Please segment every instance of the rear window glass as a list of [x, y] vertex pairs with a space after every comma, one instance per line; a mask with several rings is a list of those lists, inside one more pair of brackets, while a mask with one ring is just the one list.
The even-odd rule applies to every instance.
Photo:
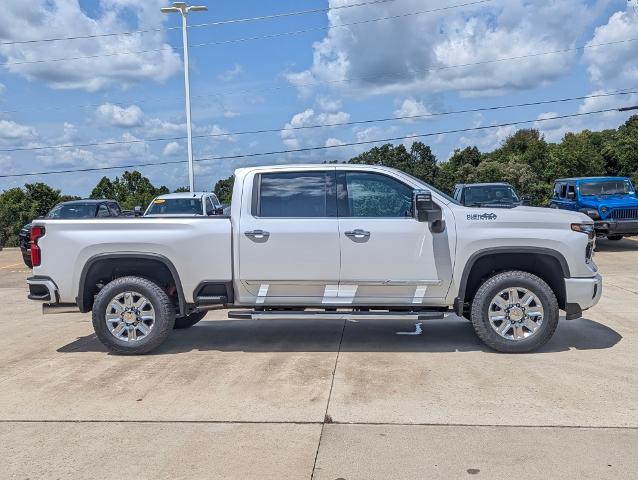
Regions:
[[88, 218], [92, 218], [96, 216], [97, 204], [71, 204], [69, 205], [58, 205], [51, 210], [46, 217], [52, 219], [69, 219]]
[[310, 171], [304, 172], [270, 173], [262, 174], [259, 192], [258, 214], [260, 217], [289, 218], [309, 218], [334, 216], [334, 205], [335, 199], [328, 193], [334, 191], [334, 172], [319, 171], [315, 172]]
[[191, 215], [202, 215], [202, 203], [200, 198], [180, 198], [178, 199], [157, 199], [152, 202], [146, 214], [147, 215], [180, 215], [184, 214]]

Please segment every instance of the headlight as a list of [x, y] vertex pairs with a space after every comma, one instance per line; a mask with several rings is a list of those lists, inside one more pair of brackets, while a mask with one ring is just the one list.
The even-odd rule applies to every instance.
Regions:
[[572, 223], [570, 228], [574, 231], [586, 234], [592, 240], [595, 236], [595, 232], [594, 225], [590, 224], [576, 223]]
[[591, 218], [595, 220], [599, 220], [600, 218], [599, 212], [595, 209], [585, 208], [586, 209], [581, 209], [580, 212], [585, 214], [589, 216]]
[[600, 209], [602, 213], [607, 213], [609, 211], [608, 207], [604, 206], [602, 207], [600, 208], [602, 209]]

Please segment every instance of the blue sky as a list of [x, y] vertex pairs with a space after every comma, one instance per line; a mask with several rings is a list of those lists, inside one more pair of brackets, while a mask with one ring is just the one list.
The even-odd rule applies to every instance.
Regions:
[[[190, 29], [194, 135], [293, 127], [432, 113], [604, 93], [638, 87], [638, 40], [638, 14], [638, 0], [510, 0], [506, 1], [438, 0], [401, 0], [344, 8], [367, 0], [202, 1], [211, 11], [193, 14], [188, 22], [195, 24], [330, 7], [332, 11], [273, 19]], [[185, 141], [144, 141], [185, 136], [181, 41], [178, 15], [161, 15], [159, 8], [170, 3], [157, 0], [37, 0], [5, 6], [0, 27], [0, 173], [7, 174], [186, 160]], [[221, 137], [210, 136], [194, 140], [195, 158], [331, 145], [525, 120], [638, 104], [638, 95], [601, 97], [550, 105], [360, 125]], [[196, 188], [208, 189], [236, 168], [247, 165], [345, 160], [373, 146], [363, 146], [197, 163]], [[482, 151], [497, 147], [515, 127], [424, 137], [442, 162], [457, 148], [476, 144]], [[70, 194], [87, 195], [103, 174], [114, 178], [123, 170], [0, 179], [0, 190], [42, 180]], [[622, 112], [535, 123], [550, 141], [558, 141], [567, 130], [614, 128], [630, 115]], [[139, 167], [155, 183], [174, 188], [188, 184], [186, 164]], [[143, 29], [150, 33], [36, 43], [10, 43], [18, 41], [122, 32]], [[127, 144], [8, 152], [15, 148], [38, 148], [50, 145], [133, 141]], [[240, 39], [299, 31], [309, 32], [235, 42]], [[78, 56], [95, 58], [50, 62]], [[233, 43], [198, 46], [227, 40]], [[369, 21], [408, 14], [397, 19]], [[560, 50], [565, 53], [537, 55]], [[515, 60], [493, 60], [526, 56]]]

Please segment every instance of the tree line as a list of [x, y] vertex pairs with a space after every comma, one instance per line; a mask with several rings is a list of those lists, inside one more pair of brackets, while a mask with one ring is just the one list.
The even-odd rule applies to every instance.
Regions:
[[[505, 139], [499, 147], [490, 152], [482, 152], [475, 145], [455, 150], [447, 161], [439, 162], [429, 146], [419, 141], [413, 143], [409, 149], [405, 146], [388, 144], [376, 147], [350, 159], [345, 163], [380, 165], [398, 169], [423, 180], [440, 190], [450, 193], [455, 184], [505, 181], [513, 185], [521, 195], [529, 196], [533, 205], [547, 206], [552, 195], [554, 179], [565, 177], [596, 176], [609, 175], [630, 177], [635, 185], [638, 181], [638, 116], [633, 116], [618, 128], [595, 132], [587, 130], [575, 133], [566, 133], [559, 143], [547, 142], [537, 129], [520, 129]], [[77, 198], [65, 195], [43, 183], [34, 183], [3, 191], [0, 195], [0, 242], [7, 246], [16, 246], [19, 229], [33, 219], [46, 214], [56, 203]], [[170, 192], [166, 186], [155, 187], [141, 172], [127, 172], [112, 180], [104, 176], [92, 191], [89, 198], [105, 198], [117, 200], [125, 210], [138, 205], [144, 207], [156, 196]], [[229, 204], [231, 200], [234, 176], [217, 181], [213, 190], [223, 204]], [[175, 191], [189, 191], [182, 187]]]

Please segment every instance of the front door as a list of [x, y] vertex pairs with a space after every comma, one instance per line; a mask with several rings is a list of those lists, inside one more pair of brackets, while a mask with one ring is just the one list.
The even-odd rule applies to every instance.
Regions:
[[338, 286], [340, 263], [339, 238], [336, 206], [335, 169], [322, 169], [257, 173], [254, 178], [251, 205], [242, 206], [239, 233], [239, 276], [244, 292], [240, 292], [241, 303], [253, 302], [257, 305], [302, 305], [321, 304], [326, 290], [331, 285]]
[[451, 279], [452, 266], [447, 231], [433, 234], [427, 223], [418, 222], [413, 216], [412, 209], [413, 188], [393, 177], [381, 173], [337, 170], [339, 228], [341, 251], [340, 302], [362, 305], [395, 305], [416, 307], [430, 303], [435, 304], [446, 295]]

